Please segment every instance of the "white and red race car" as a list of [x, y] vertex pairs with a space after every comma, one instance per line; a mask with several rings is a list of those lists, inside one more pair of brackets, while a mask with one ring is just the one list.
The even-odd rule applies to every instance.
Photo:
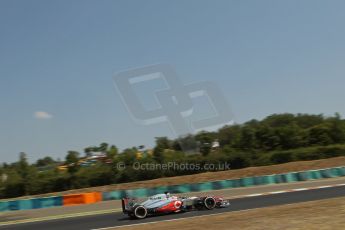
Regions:
[[147, 216], [151, 215], [167, 214], [172, 213], [183, 212], [206, 209], [211, 210], [215, 208], [224, 208], [230, 206], [230, 202], [222, 197], [211, 196], [195, 197], [184, 197], [172, 196], [167, 192], [163, 194], [158, 194], [150, 197], [146, 200], [142, 202], [138, 202], [136, 199], [128, 198], [122, 198], [122, 209], [124, 213], [133, 218], [140, 219], [146, 218]]

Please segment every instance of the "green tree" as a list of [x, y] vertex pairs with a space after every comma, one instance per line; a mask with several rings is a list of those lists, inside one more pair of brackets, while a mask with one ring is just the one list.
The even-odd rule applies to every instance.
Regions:
[[256, 135], [258, 146], [261, 150], [268, 151], [273, 150], [279, 148], [280, 144], [280, 139], [278, 135], [276, 134], [276, 130], [273, 128], [266, 125], [261, 125], [259, 129], [257, 130]]
[[307, 135], [305, 131], [304, 131], [298, 126], [294, 123], [292, 123], [292, 124], [288, 126], [282, 127], [276, 129], [277, 136], [279, 137], [280, 141], [280, 147], [283, 149], [291, 149], [301, 147], [305, 145], [306, 140], [305, 140]]
[[92, 153], [94, 149], [94, 147], [86, 147], [85, 149], [84, 147], [84, 152], [86, 156], [87, 157], [91, 157], [92, 155]]
[[241, 130], [241, 134], [239, 139], [239, 143], [237, 144], [235, 144], [235, 146], [243, 150], [251, 150], [256, 148], [256, 130], [249, 126], [244, 126]]
[[112, 145], [106, 152], [108, 160], [109, 159], [114, 160], [118, 153], [118, 150], [116, 146], [114, 145]]
[[121, 161], [125, 163], [125, 165], [130, 166], [132, 166], [136, 160], [136, 158], [138, 150], [134, 147], [132, 148], [128, 148], [123, 151], [120, 155], [119, 157], [119, 161]]
[[99, 152], [104, 152], [105, 153], [108, 149], [109, 144], [104, 142], [102, 143], [101, 143], [98, 149]]
[[329, 118], [328, 121], [330, 125], [330, 136], [332, 139], [334, 143], [345, 143], [345, 121], [341, 120], [341, 117], [339, 113], [336, 113], [334, 117]]
[[153, 156], [154, 160], [155, 160], [159, 163], [163, 163], [164, 161], [164, 152], [166, 149], [170, 149], [172, 145], [172, 142], [166, 137], [156, 137], [156, 144], [153, 152]]
[[47, 156], [48, 157], [45, 157], [41, 159], [39, 159], [37, 160], [35, 165], [38, 167], [42, 167], [51, 165], [56, 163], [51, 157]]
[[309, 131], [308, 139], [308, 143], [311, 145], [328, 145], [333, 143], [333, 141], [330, 133], [330, 128], [328, 124], [322, 124], [311, 128]]
[[287, 113], [283, 113], [285, 114], [274, 114], [269, 116], [264, 119], [261, 123], [269, 126], [270, 127], [274, 128], [275, 127], [282, 127], [290, 125], [295, 121], [295, 115]]
[[195, 138], [198, 142], [199, 140], [200, 146], [200, 152], [203, 154], [201, 155], [207, 156], [211, 151], [212, 144], [215, 139], [215, 134], [210, 132], [203, 131], [199, 133], [195, 136]]
[[231, 126], [226, 126], [220, 129], [217, 134], [217, 135], [221, 146], [229, 145], [227, 146], [233, 146], [239, 141], [241, 134], [241, 126], [239, 125], [233, 125]]
[[324, 118], [322, 114], [320, 115], [301, 114], [300, 114], [297, 114], [296, 118], [295, 116], [295, 121], [297, 125], [303, 129], [307, 129], [321, 124], [324, 122]]
[[23, 180], [26, 180], [29, 173], [29, 164], [27, 160], [26, 154], [23, 152], [21, 152], [19, 158], [19, 160], [17, 166], [17, 170]]
[[[171, 148], [177, 151], [182, 151], [193, 152], [198, 153], [199, 147], [198, 141], [196, 139], [193, 135], [189, 134], [190, 135], [182, 136], [173, 141], [171, 145]], [[156, 146], [158, 146], [157, 143], [157, 139], [156, 142]], [[161, 145], [160, 147], [162, 147]]]
[[79, 152], [75, 151], [68, 151], [68, 153], [66, 157], [66, 164], [68, 167], [68, 172], [72, 175], [73, 175], [78, 171], [79, 167], [80, 167], [78, 163], [79, 159]]

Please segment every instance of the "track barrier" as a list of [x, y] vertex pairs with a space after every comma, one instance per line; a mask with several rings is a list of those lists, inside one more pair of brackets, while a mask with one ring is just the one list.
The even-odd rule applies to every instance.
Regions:
[[86, 193], [78, 194], [66, 195], [62, 196], [63, 202], [63, 206], [77, 205], [86, 204], [90, 204], [102, 201], [102, 194], [99, 192], [93, 192], [91, 193]]

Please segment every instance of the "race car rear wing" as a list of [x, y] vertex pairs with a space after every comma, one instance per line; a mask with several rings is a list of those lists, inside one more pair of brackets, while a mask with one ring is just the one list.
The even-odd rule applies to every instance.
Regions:
[[133, 209], [134, 204], [135, 206], [136, 200], [135, 198], [122, 198], [121, 202], [122, 204], [122, 209], [123, 213], [128, 214], [126, 213], [130, 213], [134, 210]]
[[128, 206], [129, 202], [129, 199], [128, 198], [124, 198], [121, 200], [122, 204], [122, 210], [124, 214], [127, 214], [130, 209], [129, 204]]

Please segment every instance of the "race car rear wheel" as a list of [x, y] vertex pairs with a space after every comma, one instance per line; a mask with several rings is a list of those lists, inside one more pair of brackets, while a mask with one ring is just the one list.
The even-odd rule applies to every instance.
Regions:
[[214, 198], [212, 197], [206, 197], [204, 201], [204, 204], [206, 208], [207, 209], [211, 210], [215, 208], [216, 204], [216, 202]]
[[138, 206], [134, 208], [134, 212], [133, 212], [135, 217], [139, 219], [144, 219], [147, 215], [147, 209], [143, 206]]

